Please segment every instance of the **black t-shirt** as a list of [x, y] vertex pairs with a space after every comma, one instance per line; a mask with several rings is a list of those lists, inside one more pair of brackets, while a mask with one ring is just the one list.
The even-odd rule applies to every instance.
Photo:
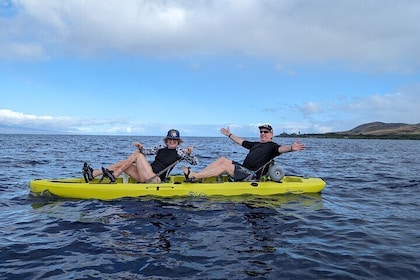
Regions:
[[[269, 142], [263, 143], [259, 142], [243, 141], [242, 146], [245, 148], [250, 150], [248, 154], [244, 160], [242, 165], [249, 170], [256, 171], [270, 161], [281, 154], [277, 151], [280, 145], [274, 142]], [[259, 171], [257, 175], [259, 177], [262, 171]]]
[[[181, 159], [176, 149], [170, 149], [167, 147], [158, 150], [155, 157], [154, 161], [151, 164], [152, 169], [155, 174], [156, 174], [163, 170], [179, 159]], [[165, 173], [160, 176], [162, 180], [164, 179], [166, 174]]]

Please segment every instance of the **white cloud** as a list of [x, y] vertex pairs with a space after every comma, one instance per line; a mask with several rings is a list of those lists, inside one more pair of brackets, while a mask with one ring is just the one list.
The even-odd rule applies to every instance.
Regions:
[[[59, 132], [67, 132], [74, 133], [78, 132], [93, 133], [105, 133], [109, 131], [115, 130], [115, 127], [118, 127], [122, 121], [113, 123], [108, 120], [88, 120], [62, 116], [50, 116], [46, 115], [42, 116], [13, 111], [8, 109], [0, 109], [0, 125], [27, 127], [33, 128], [53, 130]], [[127, 131], [127, 127], [125, 127], [120, 131]]]
[[7, 57], [11, 59], [25, 59], [23, 60], [30, 59], [28, 60], [35, 59], [42, 59], [46, 57], [46, 55], [42, 46], [35, 44], [30, 43], [12, 42], [6, 42], [2, 45], [2, 49], [0, 52], [0, 59], [2, 55]]
[[420, 123], [420, 115], [414, 112], [418, 112], [418, 104], [420, 104], [420, 86], [403, 89], [402, 90], [394, 93], [382, 94], [376, 94], [355, 100], [341, 106], [344, 111], [357, 116], [358, 118], [374, 120], [379, 120], [385, 122], [398, 122], [414, 124], [416, 123]]
[[0, 44], [9, 47], [0, 49], [0, 57], [26, 57], [30, 56], [43, 58], [47, 55], [60, 56], [67, 53], [78, 55], [99, 55], [103, 52], [118, 52], [142, 55], [166, 56], [192, 54], [227, 54], [238, 53], [259, 56], [269, 56], [285, 60], [306, 61], [352, 61], [353, 68], [368, 63], [384, 71], [409, 70], [420, 65], [420, 54], [417, 49], [420, 44], [420, 1], [371, 0], [364, 1], [337, 1], [263, 0], [197, 1], [177, 0], [171, 1], [159, 0], [147, 1], [127, 0], [123, 2], [114, 0], [69, 1], [41, 0], [21, 0], [17, 2], [14, 14], [8, 17], [0, 17], [0, 28], [7, 31], [0, 35]]
[[305, 104], [304, 104], [300, 107], [300, 111], [305, 115], [307, 115], [318, 114], [322, 112], [322, 110], [321, 106], [317, 103], [313, 102], [309, 102]]
[[25, 114], [7, 109], [0, 109], [0, 122], [8, 124], [19, 124], [27, 122], [46, 122], [50, 121], [54, 118], [50, 116], [38, 116], [30, 114]]
[[336, 101], [318, 102], [317, 103], [311, 102], [298, 106], [307, 125], [303, 123], [297, 124], [284, 124], [283, 126], [287, 132], [300, 130], [302, 132], [309, 133], [313, 132], [318, 133], [335, 132], [349, 130], [359, 125], [370, 122], [379, 121], [390, 123], [401, 122], [399, 123], [416, 124], [420, 123], [420, 116], [418, 113], [418, 104], [420, 104], [420, 85], [413, 85], [413, 86], [402, 88], [392, 93], [379, 93], [361, 97], [345, 98], [342, 96], [337, 97]]
[[311, 130], [314, 131], [316, 131], [318, 133], [325, 133], [332, 132], [336, 132], [339, 130], [334, 130], [333, 126], [329, 125], [325, 125], [318, 123], [320, 124], [315, 124]]
[[184, 136], [220, 136], [220, 125], [198, 125], [162, 123], [134, 123], [125, 119], [87, 119], [58, 116], [39, 116], [31, 114], [27, 114], [7, 109], [0, 109], [0, 132], [2, 127], [19, 128], [28, 128], [46, 131], [64, 133], [84, 134], [139, 135], [165, 135], [169, 129], [175, 128], [180, 130]]

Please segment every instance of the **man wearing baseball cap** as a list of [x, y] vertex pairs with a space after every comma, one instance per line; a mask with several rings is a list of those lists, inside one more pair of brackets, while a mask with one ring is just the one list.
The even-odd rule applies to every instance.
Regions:
[[185, 166], [183, 168], [184, 173], [187, 180], [206, 178], [220, 175], [226, 172], [236, 181], [248, 181], [258, 179], [267, 172], [268, 167], [266, 168], [262, 168], [270, 161], [281, 154], [290, 152], [301, 151], [306, 147], [297, 141], [290, 145], [280, 145], [272, 141], [273, 137], [273, 129], [271, 125], [267, 123], [258, 126], [260, 135], [260, 141], [248, 141], [231, 133], [229, 128], [222, 128], [220, 132], [236, 143], [249, 150], [247, 155], [242, 164], [223, 157], [218, 159], [209, 165], [200, 172], [192, 172], [190, 168]]

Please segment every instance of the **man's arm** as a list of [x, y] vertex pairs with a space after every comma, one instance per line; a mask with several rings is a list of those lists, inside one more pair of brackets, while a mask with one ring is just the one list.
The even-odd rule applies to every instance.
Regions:
[[299, 151], [304, 150], [305, 147], [304, 144], [300, 143], [299, 141], [295, 141], [292, 145], [282, 145], [278, 148], [278, 152], [281, 153], [285, 153]]
[[222, 128], [220, 131], [222, 134], [226, 136], [232, 140], [236, 143], [240, 145], [242, 145], [242, 144], [244, 140], [243, 138], [242, 140], [242, 138], [231, 133], [229, 127], [227, 128]]

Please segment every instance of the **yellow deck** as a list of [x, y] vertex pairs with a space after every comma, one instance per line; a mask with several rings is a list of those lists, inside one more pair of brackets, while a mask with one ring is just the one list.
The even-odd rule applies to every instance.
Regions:
[[184, 182], [184, 176], [177, 175], [170, 177], [170, 183], [137, 183], [130, 181], [124, 184], [122, 178], [118, 178], [117, 183], [109, 183], [105, 180], [101, 183], [96, 179], [90, 183], [85, 183], [83, 178], [55, 179], [50, 179], [34, 180], [30, 182], [30, 188], [32, 193], [41, 195], [46, 193], [65, 198], [110, 200], [126, 197], [155, 196], [161, 197], [188, 196], [195, 196], [199, 197], [216, 196], [264, 195], [286, 194], [319, 193], [325, 187], [326, 183], [321, 178], [305, 178], [294, 176], [286, 176], [279, 182], [270, 181], [264, 182], [228, 182], [225, 175], [220, 183], [217, 177], [209, 178], [197, 183]]

